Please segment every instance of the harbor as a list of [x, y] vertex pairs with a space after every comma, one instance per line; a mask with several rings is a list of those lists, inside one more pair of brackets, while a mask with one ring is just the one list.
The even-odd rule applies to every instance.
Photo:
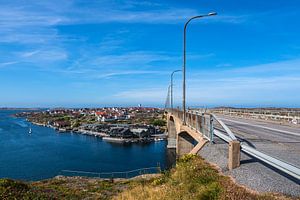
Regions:
[[[107, 141], [93, 132], [87, 131], [83, 133], [75, 132], [59, 132], [53, 128], [42, 125], [37, 125], [30, 123], [23, 118], [16, 118], [11, 115], [21, 111], [12, 111], [0, 111], [0, 144], [2, 148], [0, 159], [1, 164], [0, 169], [1, 172], [0, 179], [5, 177], [14, 179], [31, 181], [51, 178], [61, 174], [62, 170], [88, 171], [99, 172], [125, 171], [152, 166], [156, 166], [159, 162], [161, 167], [164, 170], [166, 161], [166, 141], [142, 142], [144, 143], [135, 142], [128, 145], [121, 145]], [[31, 126], [32, 133], [28, 135]]]

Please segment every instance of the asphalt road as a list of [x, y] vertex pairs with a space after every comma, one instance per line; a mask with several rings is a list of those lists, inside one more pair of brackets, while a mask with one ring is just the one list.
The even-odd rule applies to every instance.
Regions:
[[217, 115], [232, 131], [236, 136], [239, 140], [267, 154], [300, 167], [300, 128], [284, 125], [276, 124], [271, 122], [265, 121], [260, 121], [252, 119], [246, 119], [228, 116], [221, 115]]

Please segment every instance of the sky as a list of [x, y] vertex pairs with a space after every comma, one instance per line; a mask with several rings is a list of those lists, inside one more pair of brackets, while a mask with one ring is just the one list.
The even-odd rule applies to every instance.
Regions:
[[[108, 106], [135, 106], [139, 104], [146, 106], [164, 106], [171, 72], [182, 68], [183, 34], [183, 27], [186, 20], [195, 15], [204, 14], [214, 11], [219, 15], [193, 20], [187, 28], [187, 105], [204, 107], [219, 106], [254, 107], [268, 106], [281, 107], [300, 107], [300, 2], [293, 0], [245, 0], [241, 1], [193, 0], [178, 1], [172, 0], [149, 1], [137, 0], [46, 0], [42, 1], [30, 0], [0, 0], [0, 107], [85, 107]], [[175, 106], [181, 106], [182, 90], [182, 74], [178, 71], [174, 76], [174, 96]]]

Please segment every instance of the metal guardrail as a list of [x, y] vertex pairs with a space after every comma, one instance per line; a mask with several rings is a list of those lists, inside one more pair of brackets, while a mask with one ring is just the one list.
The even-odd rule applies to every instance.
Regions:
[[[192, 116], [188, 115], [202, 116], [200, 126], [199, 132], [211, 142], [213, 142], [213, 135], [217, 136], [226, 142], [229, 143], [229, 142], [237, 139], [231, 130], [219, 119], [214, 115], [210, 113], [203, 113], [195, 111], [188, 111], [186, 119], [187, 119], [187, 125], [197, 130], [197, 122], [196, 127], [192, 127], [195, 123], [191, 122]], [[300, 180], [300, 168], [280, 159], [273, 157], [262, 152], [241, 142], [241, 151], [248, 154], [253, 157], [263, 162], [268, 164], [273, 167], [299, 180]], [[211, 130], [209, 138], [202, 131], [206, 129], [203, 127], [203, 116], [206, 115], [212, 116], [210, 118], [210, 123], [205, 125], [207, 125], [206, 130]], [[168, 110], [180, 119], [182, 120], [183, 116], [183, 112], [182, 111], [173, 109], [174, 110]], [[221, 129], [215, 127], [215, 122], [219, 124]]]
[[213, 114], [211, 114], [216, 121], [222, 126], [231, 139], [232, 140], [237, 140], [237, 139], [230, 129], [224, 124], [224, 122], [219, 119]]
[[[241, 151], [242, 151], [255, 158], [266, 163], [279, 170], [299, 180], [300, 180], [300, 168], [299, 168], [296, 166], [287, 162], [271, 156], [264, 153], [260, 151], [241, 142]], [[228, 143], [231, 141], [231, 138], [227, 136], [219, 130], [215, 129], [214, 132], [215, 136], [216, 135], [223, 140]]]
[[151, 174], [160, 173], [161, 171], [161, 169], [159, 165], [158, 167], [156, 167], [142, 168], [128, 171], [116, 172], [89, 172], [85, 171], [67, 170], [63, 170], [61, 171], [61, 175], [66, 176], [79, 176], [84, 177], [101, 178], [105, 179], [124, 178], [133, 178], [133, 177], [145, 174]]
[[214, 129], [214, 134], [223, 140], [228, 143], [231, 141], [232, 141], [232, 139], [224, 134], [220, 131], [216, 129]]
[[297, 167], [291, 164], [286, 162], [263, 153], [249, 146], [242, 143], [241, 146], [241, 150], [246, 153], [266, 163], [283, 172], [284, 172], [297, 179], [300, 180], [300, 168]]

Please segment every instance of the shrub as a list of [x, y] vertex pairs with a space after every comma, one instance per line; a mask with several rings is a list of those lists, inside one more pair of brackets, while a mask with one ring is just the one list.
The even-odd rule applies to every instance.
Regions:
[[156, 119], [152, 121], [151, 124], [155, 126], [165, 126], [166, 125], [166, 121], [162, 119]]

